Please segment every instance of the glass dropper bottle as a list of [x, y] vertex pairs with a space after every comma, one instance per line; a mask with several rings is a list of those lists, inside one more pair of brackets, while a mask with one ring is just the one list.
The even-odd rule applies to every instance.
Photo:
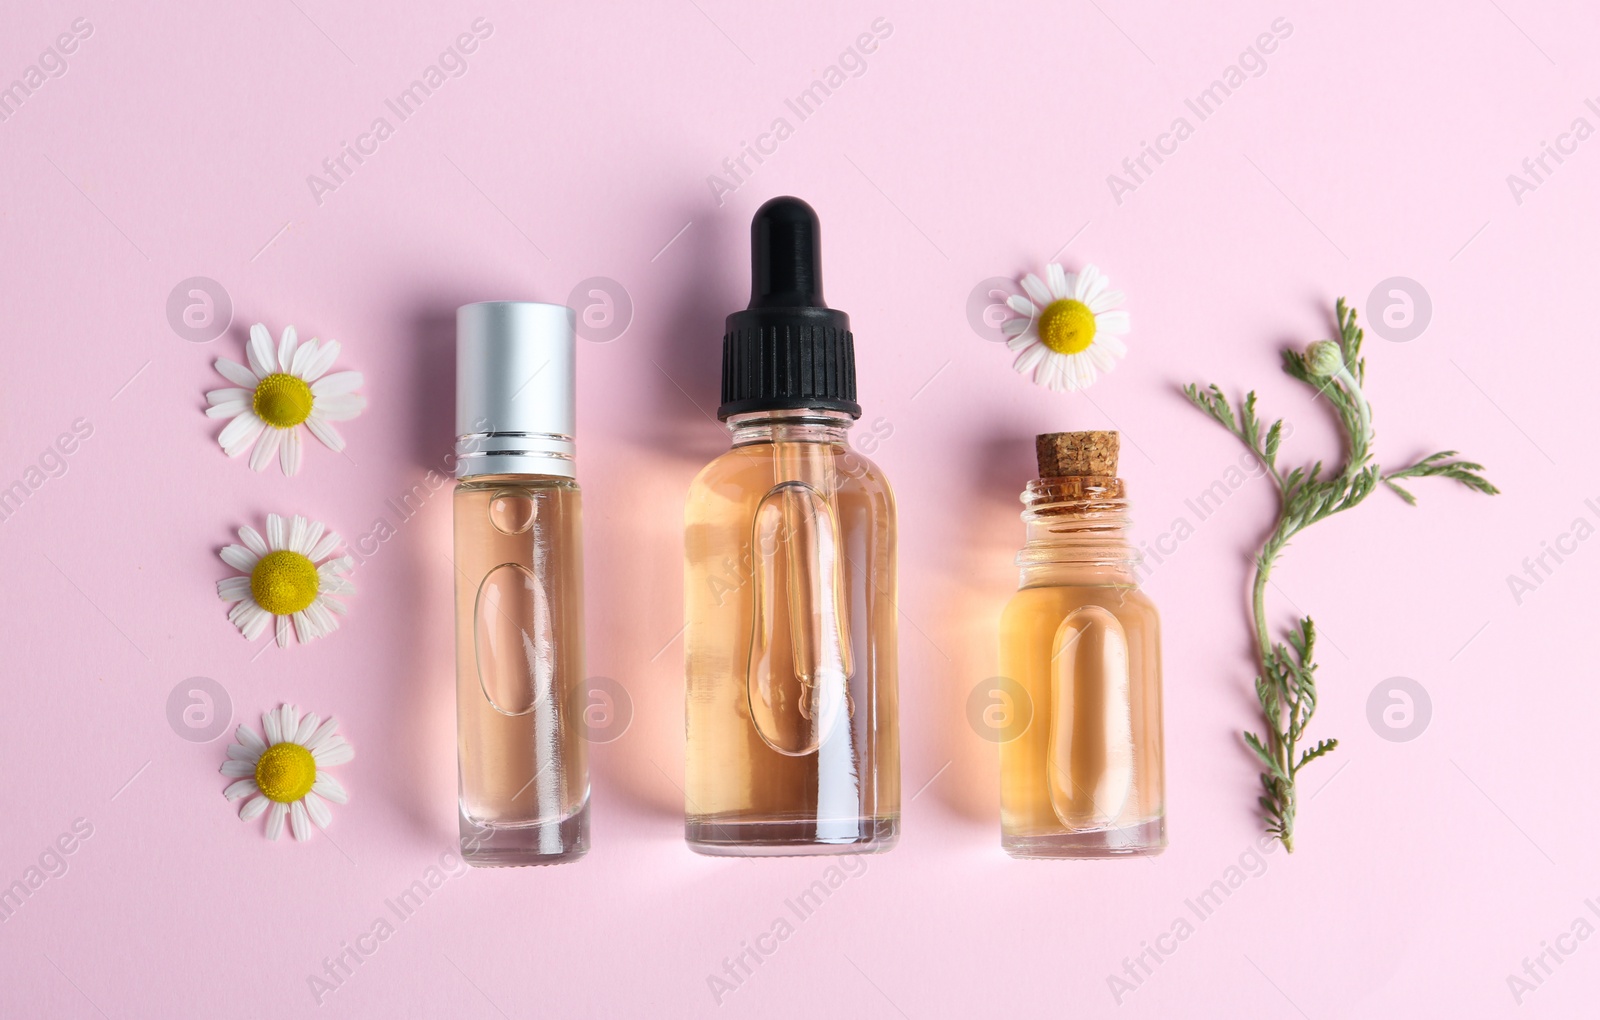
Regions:
[[763, 204], [752, 221], [752, 296], [748, 308], [728, 316], [723, 349], [721, 418], [730, 428], [733, 447], [706, 467], [692, 483], [686, 507], [686, 839], [700, 853], [740, 856], [877, 852], [893, 846], [899, 825], [899, 760], [896, 681], [895, 512], [890, 488], [878, 468], [848, 445], [848, 431], [862, 412], [856, 398], [853, 339], [847, 314], [827, 306], [822, 296], [818, 217], [807, 203], [786, 196]]

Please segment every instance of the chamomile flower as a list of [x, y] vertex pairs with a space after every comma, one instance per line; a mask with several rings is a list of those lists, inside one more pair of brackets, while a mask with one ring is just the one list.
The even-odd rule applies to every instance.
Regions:
[[1109, 372], [1127, 351], [1120, 336], [1129, 330], [1129, 313], [1119, 308], [1125, 295], [1109, 289], [1110, 280], [1091, 264], [1077, 274], [1065, 272], [1059, 264], [1050, 264], [1045, 282], [1031, 272], [1021, 280], [1024, 295], [1011, 295], [1006, 304], [1023, 318], [1012, 318], [1002, 325], [1010, 349], [1018, 354], [1013, 367], [1021, 374], [1032, 373], [1034, 382], [1056, 391], [1073, 391], [1091, 386], [1102, 372]]
[[216, 359], [215, 369], [235, 386], [209, 391], [207, 416], [232, 418], [217, 438], [226, 455], [235, 458], [254, 445], [249, 464], [256, 471], [265, 470], [277, 453], [284, 475], [297, 474], [302, 458], [300, 425], [336, 453], [344, 448], [344, 440], [331, 422], [354, 419], [366, 405], [366, 397], [355, 392], [364, 382], [360, 372], [346, 371], [326, 375], [341, 351], [339, 342], [314, 339], [300, 345], [294, 325], [286, 326], [275, 350], [266, 326], [259, 323], [252, 326], [247, 347], [248, 367], [225, 358]]
[[253, 641], [273, 622], [278, 646], [287, 647], [291, 625], [299, 644], [330, 634], [338, 625], [334, 614], [345, 614], [346, 608], [335, 596], [354, 594], [354, 584], [342, 575], [353, 567], [352, 557], [328, 558], [341, 543], [341, 538], [322, 524], [297, 515], [287, 522], [277, 514], [268, 514], [266, 539], [249, 526], [241, 527], [238, 533], [243, 544], [228, 545], [219, 553], [224, 563], [246, 575], [225, 578], [216, 585], [222, 601], [233, 603], [228, 615], [247, 640]]
[[285, 704], [262, 715], [264, 739], [242, 723], [227, 749], [227, 759], [219, 769], [224, 776], [236, 779], [223, 793], [229, 801], [247, 798], [238, 813], [247, 822], [267, 812], [266, 837], [274, 841], [280, 836], [287, 818], [295, 840], [304, 841], [311, 835], [311, 822], [326, 830], [332, 819], [327, 802], [346, 804], [349, 797], [342, 785], [324, 770], [351, 761], [355, 755], [352, 746], [336, 731], [337, 721], [331, 717], [323, 721], [313, 712], [302, 717], [296, 705]]

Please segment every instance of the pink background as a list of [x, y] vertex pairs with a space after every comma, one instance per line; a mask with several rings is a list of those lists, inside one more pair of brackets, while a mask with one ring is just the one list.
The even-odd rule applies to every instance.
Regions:
[[[0, 37], [0, 85], [18, 75], [81, 16], [93, 33], [0, 128], [1, 486], [22, 475], [80, 417], [94, 434], [0, 529], [0, 607], [8, 691], [0, 722], [0, 886], [15, 880], [79, 817], [94, 833], [0, 930], [0, 1014], [8, 1016], [964, 1016], [1489, 1016], [1516, 1009], [1506, 977], [1570, 929], [1595, 895], [1594, 667], [1576, 639], [1592, 630], [1600, 543], [1585, 542], [1518, 606], [1506, 579], [1595, 508], [1595, 289], [1600, 141], [1587, 140], [1519, 203], [1505, 181], [1600, 96], [1599, 11], [1578, 2], [1171, 4], [1109, 0], [940, 13], [912, 2], [791, 4], [767, 14], [728, 0], [582, 4], [582, 12], [461, 3], [49, 4], [7, 0]], [[721, 322], [747, 295], [747, 222], [761, 200], [786, 192], [807, 198], [823, 217], [828, 298], [854, 318], [862, 405], [893, 432], [876, 452], [900, 499], [904, 817], [901, 845], [850, 879], [718, 1006], [707, 979], [786, 911], [827, 862], [704, 860], [681, 844], [681, 504], [689, 479], [727, 443], [714, 421]], [[1277, 348], [1326, 336], [1332, 299], [1347, 294], [1367, 319], [1375, 283], [1411, 277], [1432, 296], [1432, 323], [1407, 344], [1367, 336], [1379, 460], [1394, 466], [1443, 447], [1481, 459], [1506, 493], [1493, 500], [1424, 480], [1415, 510], [1385, 492], [1293, 543], [1272, 597], [1274, 618], [1310, 611], [1325, 633], [1316, 735], [1340, 737], [1340, 751], [1306, 773], [1299, 851], [1256, 858], [1255, 769], [1235, 734], [1256, 721], [1244, 617], [1248, 561], [1273, 508], [1259, 479], [1230, 497], [1149, 578], [1164, 619], [1171, 849], [1153, 862], [1022, 864], [999, 850], [995, 748], [967, 723], [968, 694], [995, 671], [994, 621], [1015, 584], [1018, 504], [1035, 431], [1120, 427], [1140, 540], [1153, 543], [1241, 453], [1176, 391], [1190, 379], [1260, 390], [1265, 411], [1292, 419], [1287, 461], [1337, 456], [1328, 408], [1279, 372]], [[586, 494], [590, 673], [615, 678], [632, 698], [632, 727], [593, 754], [593, 851], [581, 864], [453, 876], [318, 1008], [306, 981], [453, 846], [455, 818], [448, 497], [441, 491], [357, 572], [352, 616], [331, 639], [283, 651], [243, 642], [214, 595], [220, 545], [271, 510], [315, 516], [355, 540], [450, 450], [452, 309], [479, 298], [565, 300], [580, 279], [618, 280], [635, 310], [619, 340], [580, 343], [579, 465]], [[169, 691], [195, 675], [222, 683], [236, 724], [286, 700], [339, 717], [357, 752], [330, 838], [269, 844], [221, 798], [224, 745], [180, 740], [165, 716]], [[344, 342], [341, 365], [365, 371], [370, 410], [347, 427], [349, 460], [312, 444], [295, 479], [224, 459], [202, 397], [253, 321]], [[1134, 326], [1127, 362], [1084, 396], [1039, 390], [968, 323], [967, 297], [981, 280], [1042, 268], [1056, 252], [1069, 269], [1094, 261], [1127, 293]], [[305, 181], [480, 16], [494, 31], [448, 82], [319, 206]], [[179, 338], [164, 313], [173, 285], [197, 274], [220, 281], [235, 304], [232, 330], [205, 345]], [[1587, 939], [1522, 1003], [1526, 1015], [1570, 1016], [1593, 1006], [1600, 940]], [[1411, 742], [1386, 741], [1368, 720], [1368, 694], [1397, 675], [1429, 693], [1432, 723]], [[893, 32], [805, 123], [784, 107], [881, 16]], [[1293, 32], [1204, 123], [1185, 107], [1281, 17]], [[706, 178], [782, 115], [795, 131], [719, 208]], [[1194, 133], [1119, 205], [1105, 179], [1182, 115]], [[1196, 927], [1119, 1006], [1107, 979], [1182, 916]], [[1254, 872], [1203, 922], [1184, 905], [1243, 859]]]

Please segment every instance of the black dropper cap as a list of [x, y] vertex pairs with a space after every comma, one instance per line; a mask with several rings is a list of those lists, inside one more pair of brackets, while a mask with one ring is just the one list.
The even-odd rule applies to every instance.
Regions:
[[728, 315], [724, 343], [720, 419], [749, 412], [809, 408], [843, 411], [858, 419], [862, 413], [856, 398], [853, 340], [847, 313], [826, 307], [822, 293], [819, 220], [813, 208], [796, 197], [777, 197], [760, 206], [751, 224], [752, 290], [749, 308]]

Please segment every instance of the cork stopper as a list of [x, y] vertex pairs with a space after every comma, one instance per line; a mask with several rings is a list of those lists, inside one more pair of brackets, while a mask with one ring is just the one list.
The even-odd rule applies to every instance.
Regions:
[[1040, 478], [1081, 477], [1116, 477], [1120, 442], [1116, 431], [1083, 431], [1045, 434], [1036, 437], [1036, 452]]

